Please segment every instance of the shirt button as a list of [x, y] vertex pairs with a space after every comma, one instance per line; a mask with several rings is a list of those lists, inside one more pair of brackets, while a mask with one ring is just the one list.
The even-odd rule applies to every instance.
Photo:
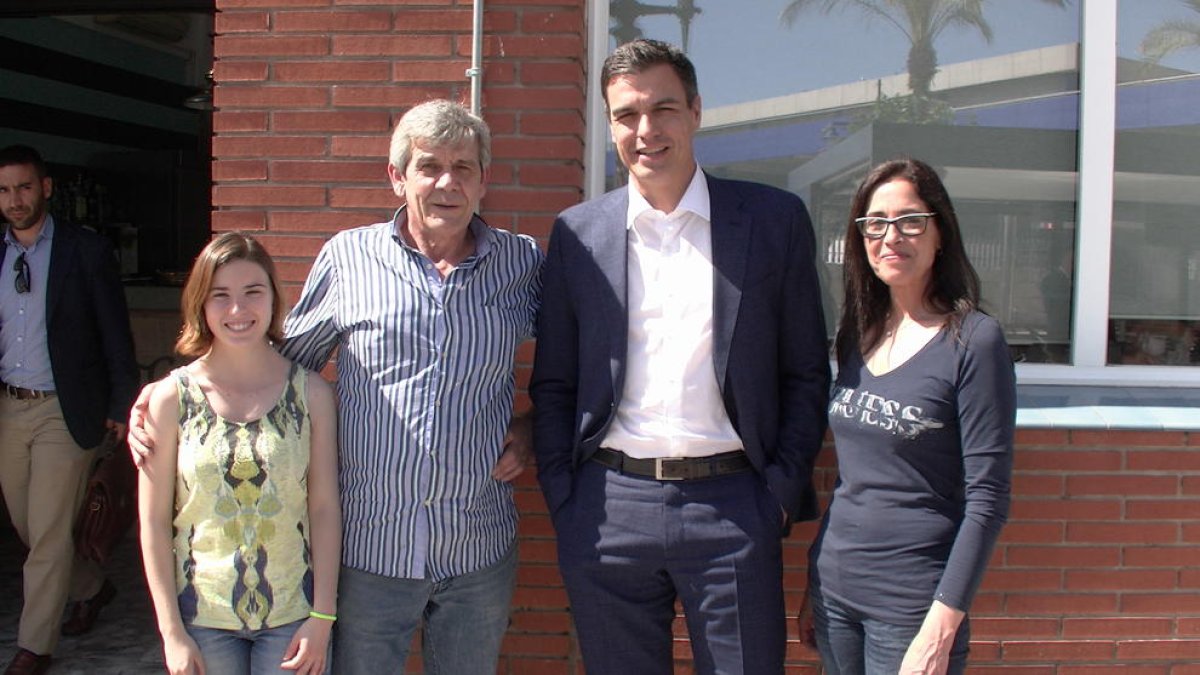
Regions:
[[424, 501], [424, 505], [427, 506], [431, 506], [433, 500], [431, 499], [427, 499], [425, 500]]

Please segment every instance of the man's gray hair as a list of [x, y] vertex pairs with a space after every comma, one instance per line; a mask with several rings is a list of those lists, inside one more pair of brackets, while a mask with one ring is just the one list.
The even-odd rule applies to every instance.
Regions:
[[489, 128], [484, 120], [473, 114], [458, 102], [442, 99], [435, 99], [417, 105], [404, 114], [397, 123], [391, 139], [389, 158], [391, 165], [401, 172], [406, 169], [412, 155], [413, 142], [421, 141], [437, 147], [456, 144], [466, 141], [476, 141], [479, 153], [480, 168], [486, 170], [490, 164], [491, 157]]

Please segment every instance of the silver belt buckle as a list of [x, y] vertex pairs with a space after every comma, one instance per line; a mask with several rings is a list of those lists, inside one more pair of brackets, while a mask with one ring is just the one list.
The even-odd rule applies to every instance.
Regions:
[[663, 468], [665, 464], [682, 461], [678, 458], [655, 458], [655, 479], [662, 481], [676, 481], [685, 479], [681, 476], [670, 477], [663, 474]]

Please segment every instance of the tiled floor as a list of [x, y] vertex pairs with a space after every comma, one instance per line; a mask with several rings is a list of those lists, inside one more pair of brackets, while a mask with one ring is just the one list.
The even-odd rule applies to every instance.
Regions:
[[[144, 581], [136, 538], [131, 533], [118, 548], [114, 558], [107, 567], [108, 574], [118, 589], [118, 596], [102, 613], [96, 627], [88, 635], [77, 637], [64, 637], [59, 642], [50, 671], [51, 675], [125, 675], [160, 674], [164, 672], [160, 643]], [[16, 651], [16, 636], [21, 604], [21, 566], [24, 552], [14, 532], [4, 524], [0, 526], [0, 668], [4, 667]]]

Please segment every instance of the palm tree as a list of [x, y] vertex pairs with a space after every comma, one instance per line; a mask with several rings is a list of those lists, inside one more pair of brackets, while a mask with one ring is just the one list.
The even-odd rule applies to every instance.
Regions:
[[[848, 7], [858, 9], [869, 18], [878, 18], [900, 30], [910, 42], [907, 64], [910, 89], [917, 100], [928, 100], [932, 80], [937, 71], [937, 56], [934, 44], [939, 35], [948, 28], [957, 27], [974, 28], [989, 44], [993, 36], [991, 27], [983, 15], [987, 0], [791, 0], [781, 14], [781, 21], [790, 28], [801, 14], [814, 7], [825, 14]], [[1040, 0], [1058, 7], [1066, 6], [1067, 0]]]
[[[1138, 50], [1149, 60], [1156, 63], [1173, 52], [1183, 49], [1200, 47], [1200, 20], [1170, 19], [1151, 29], [1143, 38]], [[1200, 14], [1200, 0], [1181, 0], [1182, 4]]]

